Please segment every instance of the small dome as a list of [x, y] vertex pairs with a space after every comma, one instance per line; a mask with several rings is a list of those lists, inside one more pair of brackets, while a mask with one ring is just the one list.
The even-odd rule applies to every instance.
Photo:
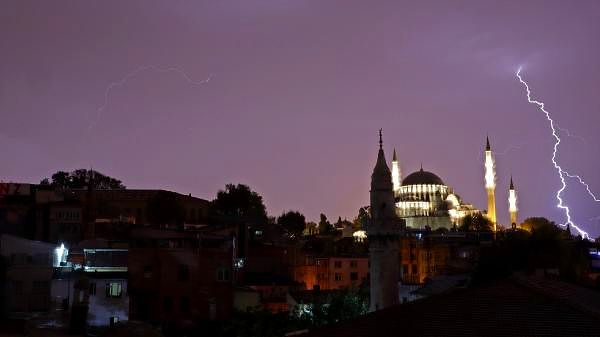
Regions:
[[422, 185], [426, 184], [435, 185], [445, 185], [441, 178], [435, 174], [427, 171], [424, 171], [422, 168], [418, 171], [410, 174], [404, 178], [402, 182], [402, 186], [413, 185]]

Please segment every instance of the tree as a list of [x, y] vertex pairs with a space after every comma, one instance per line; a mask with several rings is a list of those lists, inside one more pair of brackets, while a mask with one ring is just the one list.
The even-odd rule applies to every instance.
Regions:
[[359, 208], [358, 214], [356, 218], [353, 221], [353, 229], [356, 230], [362, 230], [367, 228], [370, 217], [368, 209], [368, 205], [363, 207]]
[[532, 217], [525, 219], [521, 226], [521, 228], [530, 232], [531, 232], [534, 237], [538, 239], [556, 239], [561, 234], [562, 230], [557, 227], [555, 223], [543, 217]]
[[71, 172], [61, 171], [55, 172], [51, 177], [51, 183], [48, 178], [44, 178], [40, 183], [42, 185], [50, 185], [56, 188], [63, 189], [80, 189], [87, 188], [91, 177], [92, 177], [93, 187], [96, 189], [124, 189], [126, 188], [119, 179], [104, 175], [98, 171], [82, 169], [79, 169]]
[[316, 326], [328, 324], [333, 324], [337, 322], [353, 319], [368, 312], [368, 296], [364, 289], [353, 289], [345, 288], [320, 297], [317, 292], [312, 304], [309, 308], [311, 323]]
[[480, 214], [475, 214], [473, 215], [469, 214], [464, 217], [459, 228], [462, 231], [468, 231], [487, 232], [492, 230], [493, 225], [490, 220], [486, 217]]
[[172, 224], [177, 225], [181, 225], [185, 222], [186, 211], [185, 207], [176, 193], [165, 191], [159, 191], [158, 193], [148, 200], [147, 209], [148, 220], [150, 224], [157, 225]]
[[320, 220], [318, 224], [319, 235], [320, 234], [326, 234], [330, 233], [334, 231], [334, 229], [332, 225], [328, 220], [325, 214], [321, 213], [320, 216]]
[[277, 224], [283, 227], [289, 232], [291, 237], [297, 237], [301, 236], [304, 229], [306, 225], [306, 221], [304, 215], [303, 215], [297, 211], [290, 211], [282, 213], [277, 219]]
[[217, 197], [211, 202], [211, 212], [217, 222], [229, 221], [240, 222], [266, 223], [268, 219], [265, 206], [262, 197], [258, 194], [250, 189], [247, 185], [240, 184], [236, 185], [232, 184], [227, 184], [225, 190], [221, 190], [217, 193]]

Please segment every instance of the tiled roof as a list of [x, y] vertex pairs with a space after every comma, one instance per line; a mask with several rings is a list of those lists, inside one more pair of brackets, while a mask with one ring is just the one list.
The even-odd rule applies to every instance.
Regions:
[[500, 281], [480, 287], [461, 290], [390, 308], [366, 315], [357, 319], [312, 331], [302, 336], [310, 337], [361, 336], [548, 336], [600, 336], [600, 293], [561, 282], [520, 278]]

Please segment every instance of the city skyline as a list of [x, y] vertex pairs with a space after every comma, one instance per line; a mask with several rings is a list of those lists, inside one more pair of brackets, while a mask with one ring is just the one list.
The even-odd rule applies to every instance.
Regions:
[[[566, 6], [561, 2], [535, 2], [383, 3], [344, 2], [344, 6], [300, 1], [262, 1], [258, 3], [178, 4], [165, 3], [148, 6], [141, 2], [107, 2], [93, 6], [78, 4], [63, 5], [8, 1], [1, 4], [0, 37], [5, 52], [0, 57], [0, 114], [0, 148], [6, 159], [0, 165], [3, 180], [36, 183], [56, 171], [90, 167], [121, 180], [129, 188], [165, 188], [211, 200], [227, 183], [245, 183], [263, 196], [270, 215], [297, 209], [313, 221], [323, 212], [331, 219], [355, 217], [359, 207], [368, 205], [368, 177], [376, 156], [378, 128], [384, 128], [385, 157], [390, 160], [395, 147], [404, 177], [422, 167], [437, 174], [463, 198], [481, 209], [486, 209], [483, 160], [486, 134], [490, 137], [496, 165], [496, 211], [499, 223], [508, 224], [508, 185], [512, 174], [518, 195], [519, 219], [540, 215], [562, 223], [564, 215], [556, 206], [555, 192], [561, 186], [551, 161], [553, 139], [543, 115], [528, 101], [515, 73], [521, 65], [537, 99], [544, 101], [563, 131], [559, 159], [569, 172], [582, 175], [594, 190], [600, 189], [600, 180], [594, 168], [600, 164], [594, 147], [600, 140], [594, 126], [600, 122], [599, 105], [594, 95], [600, 85], [600, 49], [596, 41], [600, 26], [596, 16], [600, 3], [589, 1]], [[563, 195], [575, 220], [596, 238], [600, 233], [599, 206], [574, 179]]]

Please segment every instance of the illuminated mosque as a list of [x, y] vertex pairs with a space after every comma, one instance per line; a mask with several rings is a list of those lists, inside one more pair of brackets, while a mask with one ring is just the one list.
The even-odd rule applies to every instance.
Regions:
[[[468, 215], [482, 214], [487, 216], [493, 224], [496, 231], [495, 198], [495, 173], [490, 144], [487, 138], [485, 147], [486, 163], [485, 184], [488, 200], [488, 211], [482, 211], [476, 208], [471, 204], [464, 202], [459, 195], [436, 174], [425, 170], [421, 166], [420, 170], [403, 177], [395, 148], [393, 154], [391, 175], [396, 206], [396, 213], [399, 218], [404, 219], [407, 227], [415, 229], [427, 229], [450, 228], [460, 225], [461, 219]], [[511, 208], [511, 221], [516, 222], [516, 205], [513, 212]], [[511, 177], [511, 189], [515, 194]], [[516, 204], [516, 197], [512, 196], [515, 200], [510, 204]]]

